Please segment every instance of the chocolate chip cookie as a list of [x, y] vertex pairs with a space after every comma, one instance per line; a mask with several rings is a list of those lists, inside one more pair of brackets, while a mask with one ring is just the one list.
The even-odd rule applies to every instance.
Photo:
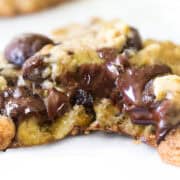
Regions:
[[19, 14], [30, 13], [41, 10], [46, 8], [57, 4], [64, 1], [65, 0], [0, 0], [0, 16], [13, 16]]
[[180, 165], [180, 129], [180, 104], [179, 100], [180, 96], [180, 46], [168, 41], [163, 42], [152, 40], [147, 40], [143, 41], [137, 30], [122, 21], [117, 19], [109, 21], [99, 19], [95, 19], [86, 25], [79, 25], [74, 24], [54, 31], [51, 38], [38, 34], [25, 34], [13, 39], [6, 48], [1, 58], [0, 69], [0, 149], [5, 149], [11, 147], [30, 146], [43, 144], [62, 139], [69, 135], [86, 134], [95, 131], [100, 131], [117, 133], [127, 135], [153, 146], [158, 149], [158, 151], [163, 160], [176, 165]]

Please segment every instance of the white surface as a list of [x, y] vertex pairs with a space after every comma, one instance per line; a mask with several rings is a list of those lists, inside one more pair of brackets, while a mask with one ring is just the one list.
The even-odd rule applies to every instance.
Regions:
[[[56, 179], [60, 180], [76, 179], [80, 180], [109, 179], [120, 179], [124, 180], [129, 179], [147, 180], [151, 179], [180, 179], [180, 169], [163, 163], [162, 163], [156, 151], [152, 148], [143, 144], [139, 145], [134, 144], [131, 139], [115, 135], [94, 134], [89, 136], [77, 137], [69, 138], [60, 142], [50, 145], [32, 148], [8, 150], [9, 151], [0, 153], [0, 179], [4, 180], [21, 179], [25, 180], [48, 179], [52, 180]], [[22, 32], [34, 32], [47, 33], [52, 29], [61, 25], [76, 21], [87, 21], [88, 18], [94, 16], [101, 16], [106, 18], [119, 17], [138, 28], [145, 37], [154, 37], [160, 39], [169, 39], [180, 43], [180, 22], [179, 18], [180, 14], [180, 0], [121, 0], [75, 0], [75, 3], [69, 3], [60, 7], [32, 15], [9, 19], [0, 19], [0, 49], [2, 49], [8, 41], [15, 35]]]

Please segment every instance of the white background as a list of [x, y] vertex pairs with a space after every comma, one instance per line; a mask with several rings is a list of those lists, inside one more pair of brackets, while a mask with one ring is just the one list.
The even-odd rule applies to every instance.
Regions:
[[[166, 164], [161, 161], [156, 151], [152, 148], [143, 144], [138, 145], [128, 138], [115, 135], [107, 135], [99, 133], [88, 136], [68, 138], [60, 142], [53, 144], [39, 147], [20, 149], [15, 149], [0, 153], [0, 180], [10, 180], [14, 179], [33, 180], [39, 179], [62, 180], [74, 179], [81, 180], [98, 180], [103, 179], [114, 180], [118, 179], [127, 180], [136, 179], [140, 180], [159, 179], [167, 179], [180, 180], [180, 169]], [[180, 44], [180, 0], [74, 0], [75, 2], [68, 3], [50, 10], [32, 15], [18, 17], [16, 18], [0, 19], [0, 49], [2, 50], [7, 43], [13, 36], [22, 32], [38, 32], [48, 34], [51, 29], [76, 21], [85, 22], [92, 16], [100, 16], [106, 18], [118, 17], [137, 27], [140, 31], [144, 38], [149, 37], [153, 38], [173, 40]]]

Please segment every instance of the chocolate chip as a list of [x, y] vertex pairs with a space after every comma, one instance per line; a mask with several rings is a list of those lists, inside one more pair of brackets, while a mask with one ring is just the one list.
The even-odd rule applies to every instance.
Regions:
[[135, 67], [126, 69], [126, 72], [121, 75], [118, 81], [119, 90], [122, 92], [124, 98], [124, 102], [127, 104], [136, 105], [142, 105], [143, 103], [142, 99], [145, 86], [150, 80], [159, 75], [163, 75], [171, 72], [170, 68], [165, 65], [154, 65], [152, 66], [145, 66], [141, 68], [137, 68]]
[[22, 73], [23, 71], [23, 78], [28, 80], [38, 82], [43, 80], [42, 73], [43, 69], [44, 71], [45, 65], [43, 61], [44, 57], [40, 55], [35, 55], [30, 58], [24, 63]]
[[47, 105], [48, 117], [52, 120], [56, 119], [55, 118], [55, 117], [59, 117], [63, 115], [64, 113], [68, 111], [69, 107], [69, 98], [62, 92], [60, 92], [54, 89], [52, 89], [49, 94], [47, 101]]
[[[175, 106], [170, 106], [169, 103], [162, 103], [155, 101], [155, 98], [152, 85], [153, 81], [153, 78], [163, 75], [167, 73], [171, 73], [171, 69], [165, 65], [154, 65], [152, 66], [145, 66], [140, 68], [134, 67], [127, 68], [125, 72], [122, 74], [118, 80], [117, 86], [117, 90], [122, 93], [123, 100], [123, 109], [130, 117], [133, 123], [144, 125], [148, 125], [151, 124], [157, 126], [157, 142], [159, 142], [159, 139], [162, 140], [161, 136], [164, 137], [168, 130], [178, 123], [179, 123], [179, 119], [173, 122], [171, 117], [180, 117], [174, 114], [178, 114], [179, 110], [178, 108], [174, 112]], [[122, 107], [121, 104], [120, 108]]]
[[46, 108], [43, 101], [38, 94], [33, 94], [31, 90], [27, 88], [23, 87], [18, 87], [16, 88], [10, 88], [4, 91], [0, 94], [0, 97], [1, 113], [7, 116], [9, 116], [15, 120], [19, 119], [25, 115], [32, 114], [30, 113], [41, 114], [46, 114]]
[[126, 69], [129, 65], [128, 58], [126, 56], [122, 55], [118, 55], [116, 58], [106, 62], [106, 64], [105, 62], [106, 67], [110, 73], [111, 73], [114, 78], [118, 77], [121, 73], [125, 71], [125, 67]]
[[48, 44], [53, 44], [53, 41], [48, 38], [45, 36], [38, 34], [24, 34], [12, 40], [7, 46], [4, 53], [7, 60], [11, 63], [17, 66], [17, 67], [21, 67], [26, 60], [33, 55], [38, 51], [44, 46]]
[[157, 128], [158, 128], [156, 136], [157, 136], [157, 142], [158, 144], [163, 140], [165, 136], [170, 130], [174, 128], [180, 124], [180, 118], [179, 120], [180, 114], [180, 109], [179, 104], [177, 104], [169, 100], [165, 100], [161, 102], [156, 110], [157, 124]]
[[105, 61], [104, 65], [105, 65], [107, 69], [112, 75], [112, 76], [116, 77], [120, 74], [119, 73], [123, 71], [125, 67], [129, 66], [128, 58], [124, 55], [118, 55], [118, 53], [116, 49], [114, 48], [101, 48], [103, 49], [98, 49], [97, 52], [100, 58], [104, 59]]
[[79, 83], [81, 88], [86, 90], [92, 92], [93, 96], [96, 97], [102, 98], [103, 97], [109, 97], [110, 94], [114, 85], [114, 78], [111, 73], [107, 70], [106, 66], [102, 65], [92, 64], [91, 65], [85, 64], [80, 67], [77, 73], [78, 73]]
[[125, 45], [124, 50], [129, 49], [133, 49], [138, 50], [142, 49], [142, 41], [139, 33], [135, 28], [131, 27], [130, 30], [130, 32], [127, 40], [126, 47]]
[[114, 78], [110, 72], [109, 72], [104, 64], [103, 65], [93, 64], [83, 64], [74, 72], [69, 72], [59, 77], [58, 76], [57, 82], [66, 87], [67, 91], [71, 91], [78, 88], [78, 89], [82, 89], [88, 92], [91, 92], [94, 97], [102, 98], [103, 97], [109, 97], [110, 94], [114, 85]]

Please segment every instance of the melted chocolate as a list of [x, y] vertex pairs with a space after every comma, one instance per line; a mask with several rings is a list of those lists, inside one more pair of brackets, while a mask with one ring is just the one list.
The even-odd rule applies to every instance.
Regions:
[[142, 46], [142, 42], [139, 32], [133, 27], [130, 28], [130, 33], [127, 39], [127, 42], [124, 48], [125, 50], [128, 49], [133, 49], [138, 50], [142, 49], [143, 45]]
[[25, 115], [32, 114], [30, 113], [41, 114], [46, 114], [46, 108], [43, 101], [42, 100], [37, 94], [32, 94], [31, 90], [28, 89], [24, 87], [19, 87], [15, 88], [9, 88], [1, 93], [0, 98], [0, 105], [1, 113], [14, 119], [15, 120], [20, 119]]
[[43, 80], [44, 78], [42, 76], [42, 72], [45, 67], [45, 65], [43, 61], [44, 56], [33, 56], [27, 60], [24, 64], [23, 69], [23, 78], [31, 81], [38, 82]]
[[68, 73], [58, 79], [58, 82], [66, 87], [71, 95], [75, 88], [76, 89], [81, 89], [90, 92], [94, 97], [98, 98], [109, 97], [111, 93], [112, 90], [115, 86], [114, 82], [115, 80], [109, 71], [107, 70], [105, 65], [89, 64], [84, 64], [86, 65], [81, 65], [77, 70], [76, 72], [72, 73]]
[[78, 71], [78, 79], [79, 85], [81, 88], [86, 90], [92, 92], [93, 96], [98, 98], [109, 97], [111, 91], [115, 85], [114, 83], [114, 79], [106, 68], [106, 66], [100, 65], [84, 65], [80, 67]]
[[[163, 130], [164, 128], [163, 124], [169, 120], [163, 116], [162, 118], [160, 114], [166, 113], [168, 107], [167, 105], [165, 109], [160, 108], [161, 106], [161, 102], [158, 102], [160, 103], [154, 101], [155, 98], [153, 94], [152, 85], [152, 79], [160, 75], [163, 75], [167, 73], [171, 73], [171, 69], [164, 65], [155, 65], [151, 66], [145, 66], [141, 68], [134, 68], [136, 67], [127, 68], [125, 72], [119, 76], [117, 86], [123, 97], [123, 110], [127, 112], [130, 116], [133, 123], [147, 125], [151, 124], [156, 125], [157, 129], [157, 139], [158, 143], [160, 141], [158, 140], [163, 138], [161, 131], [162, 133], [162, 130], [165, 136], [166, 132]], [[172, 128], [171, 124], [169, 122], [169, 126], [168, 129]], [[161, 124], [162, 126], [159, 125]]]
[[54, 118], [57, 117], [61, 117], [67, 110], [68, 112], [69, 106], [69, 98], [66, 96], [67, 95], [54, 89], [52, 89], [49, 94], [47, 102], [47, 107], [48, 117], [52, 120], [56, 119]]
[[157, 126], [158, 128], [156, 133], [157, 137], [157, 142], [160, 143], [160, 142], [171, 129], [179, 125], [180, 123], [180, 110], [178, 105], [174, 103], [169, 100], [164, 100], [164, 101], [160, 103], [158, 107], [155, 109], [154, 113], [154, 117], [157, 121]]
[[120, 92], [122, 92], [124, 99], [124, 103], [127, 105], [139, 105], [137, 106], [143, 105], [142, 96], [143, 98], [142, 93], [145, 88], [146, 83], [157, 76], [165, 74], [171, 72], [169, 68], [167, 66], [163, 65], [155, 65], [153, 66], [145, 66], [141, 68], [132, 67], [125, 69], [127, 70], [123, 73], [122, 73], [118, 79], [118, 83], [117, 87], [118, 87]]

